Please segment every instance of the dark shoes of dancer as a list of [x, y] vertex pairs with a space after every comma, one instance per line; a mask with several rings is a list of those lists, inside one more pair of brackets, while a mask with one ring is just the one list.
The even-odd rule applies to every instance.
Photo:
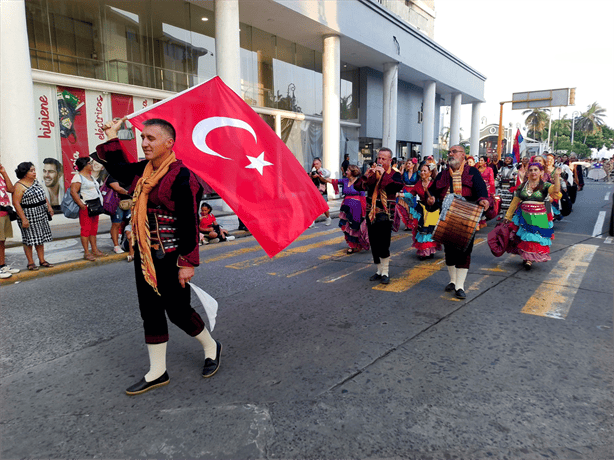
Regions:
[[147, 382], [144, 377], [140, 381], [126, 389], [126, 394], [131, 395], [138, 395], [144, 393], [148, 391], [168, 384], [170, 380], [168, 373], [164, 371], [164, 374], [158, 378], [150, 382]]
[[376, 273], [369, 278], [370, 281], [375, 281], [379, 280], [381, 284], [386, 284], [386, 285], [390, 283], [390, 279], [388, 275], [383, 275]]
[[[161, 376], [149, 382], [143, 377], [140, 381], [126, 389], [126, 394], [131, 396], [135, 395], [139, 395], [156, 388], [167, 385], [170, 381], [168, 373], [166, 369]], [[221, 361], [222, 344], [215, 339], [216, 351], [215, 359], [205, 357], [202, 373], [202, 378], [211, 378], [219, 369]], [[153, 348], [150, 344], [150, 357], [155, 364], [165, 366], [165, 361], [160, 362], [160, 357], [165, 356], [165, 344], [159, 344], [156, 346], [164, 345], [159, 351], [154, 344]], [[208, 337], [210, 337], [207, 332]]]
[[216, 359], [206, 358], [204, 364], [202, 375], [203, 378], [208, 378], [213, 376], [218, 370], [221, 362], [221, 358], [222, 346], [220, 342], [216, 340], [217, 351], [216, 355]]

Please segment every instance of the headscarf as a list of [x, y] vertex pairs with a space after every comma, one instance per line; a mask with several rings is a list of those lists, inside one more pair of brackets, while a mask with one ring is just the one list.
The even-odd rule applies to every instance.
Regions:
[[177, 160], [173, 151], [155, 171], [151, 161], [147, 163], [143, 175], [138, 181], [133, 196], [133, 206], [131, 222], [133, 227], [133, 240], [136, 237], [141, 258], [141, 267], [145, 280], [154, 290], [158, 294], [156, 273], [151, 253], [151, 240], [147, 209], [148, 198], [151, 191], [167, 173], [172, 163]]

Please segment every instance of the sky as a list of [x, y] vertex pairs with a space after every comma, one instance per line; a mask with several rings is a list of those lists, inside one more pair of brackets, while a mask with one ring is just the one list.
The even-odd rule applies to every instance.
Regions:
[[[583, 112], [595, 101], [606, 110], [605, 124], [614, 127], [614, 0], [436, 0], [435, 40], [454, 55], [486, 77], [484, 94], [486, 102], [481, 105], [481, 117], [486, 117], [488, 124], [499, 122], [500, 102], [512, 100], [512, 94], [517, 92], [576, 87], [576, 106], [561, 107], [561, 116], [567, 113], [570, 119], [573, 111]], [[512, 123], [515, 131], [517, 123], [524, 127], [523, 110], [511, 110], [511, 104], [504, 104], [503, 121], [505, 127]], [[461, 118], [462, 138], [469, 137], [471, 129], [471, 104], [463, 105]], [[560, 109], [553, 108], [552, 119], [558, 119]], [[444, 121], [444, 125], [449, 126], [449, 116]]]

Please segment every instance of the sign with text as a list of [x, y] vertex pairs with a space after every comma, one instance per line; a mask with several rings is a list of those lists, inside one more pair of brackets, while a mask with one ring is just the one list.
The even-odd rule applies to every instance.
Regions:
[[537, 91], [513, 93], [512, 102], [512, 110], [529, 109], [542, 108], [566, 106], [570, 105], [570, 91], [575, 88], [564, 88], [560, 89], [554, 89]]

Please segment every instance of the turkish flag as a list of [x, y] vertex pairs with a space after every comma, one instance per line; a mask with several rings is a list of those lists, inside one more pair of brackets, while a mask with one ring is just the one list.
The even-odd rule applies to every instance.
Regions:
[[177, 135], [173, 149], [178, 159], [210, 185], [234, 211], [247, 227], [268, 255], [272, 257], [288, 246], [321, 214], [328, 210], [328, 206], [301, 165], [283, 142], [258, 114], [218, 77], [214, 78], [128, 116], [132, 124], [142, 131], [144, 120], [156, 118], [164, 119], [174, 126]]

